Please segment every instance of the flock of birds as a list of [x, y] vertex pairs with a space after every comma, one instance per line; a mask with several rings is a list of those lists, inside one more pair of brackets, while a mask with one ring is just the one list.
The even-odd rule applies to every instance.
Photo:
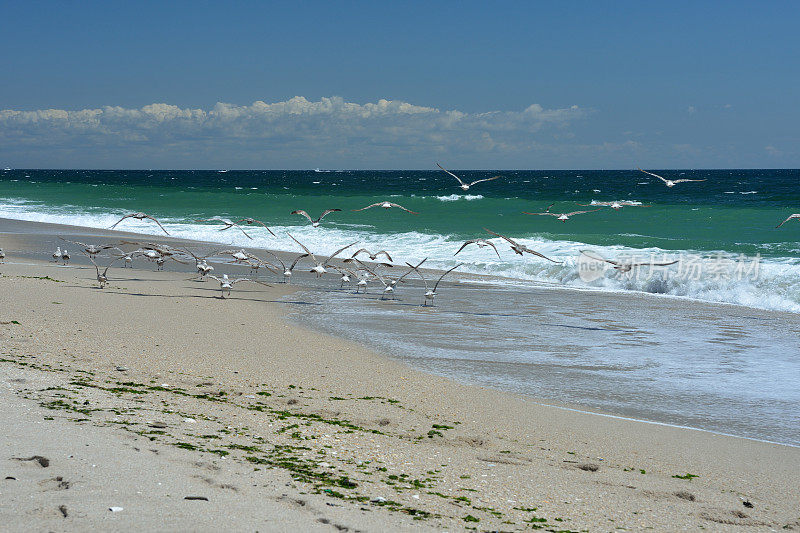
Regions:
[[[269, 250], [263, 250], [269, 257], [260, 257], [243, 249], [224, 249], [201, 255], [187, 247], [174, 247], [164, 244], [133, 241], [121, 241], [117, 243], [93, 244], [61, 239], [78, 247], [81, 253], [87, 256], [96, 270], [96, 278], [100, 288], [104, 288], [108, 282], [108, 270], [120, 260], [123, 268], [131, 267], [135, 258], [142, 258], [154, 262], [160, 271], [168, 260], [190, 265], [193, 260], [197, 274], [191, 280], [212, 279], [219, 283], [222, 298], [229, 296], [235, 284], [245, 282], [269, 285], [265, 280], [256, 278], [262, 268], [280, 277], [280, 282], [289, 283], [293, 274], [303, 260], [310, 261], [309, 271], [319, 278], [333, 270], [340, 275], [340, 288], [355, 282], [356, 294], [363, 288], [365, 294], [370, 281], [383, 285], [381, 299], [393, 298], [398, 285], [413, 273], [422, 280], [425, 287], [423, 306], [433, 305], [439, 285], [446, 276], [464, 264], [460, 263], [443, 273], [435, 280], [426, 278], [420, 268], [426, 262], [427, 257], [415, 265], [405, 262], [407, 269], [400, 276], [389, 273], [394, 261], [386, 250], [374, 252], [362, 247], [342, 260], [340, 265], [333, 264], [334, 258], [358, 245], [357, 241], [335, 251], [332, 255], [321, 259], [288, 231], [286, 235], [303, 250], [288, 262]], [[597, 208], [561, 213], [551, 212], [552, 204], [541, 213], [523, 212], [528, 215], [553, 216], [559, 221], [565, 222], [574, 216], [598, 211], [605, 207], [617, 210], [627, 207], [650, 207], [637, 202], [627, 201], [593, 202], [579, 205]], [[222, 224], [219, 232], [234, 228], [252, 240], [244, 226], [261, 226], [272, 235], [277, 236], [264, 222], [248, 217], [235, 220], [219, 217], [196, 220]], [[212, 273], [216, 269], [208, 262], [216, 257], [228, 264], [250, 267], [250, 277], [230, 278], [227, 273], [219, 277]], [[517, 255], [529, 254], [554, 263], [561, 263], [506, 236], [484, 228], [487, 233], [506, 241]], [[639, 263], [610, 260], [586, 251], [582, 251], [590, 258], [610, 264], [615, 269], [626, 273], [637, 266], [666, 266], [678, 262], [652, 263]], [[170, 234], [156, 218], [142, 212], [126, 214], [112, 225], [111, 230], [127, 219], [153, 221], [166, 235]], [[500, 258], [496, 245], [486, 238], [476, 238], [465, 241], [454, 255], [470, 245], [491, 249]], [[303, 210], [295, 210], [290, 213], [304, 217], [315, 227], [319, 227], [326, 216], [342, 209], [326, 209], [316, 219]], [[498, 176], [466, 182], [437, 163], [439, 168], [457, 180], [461, 189], [466, 191], [476, 184], [502, 178]], [[419, 214], [391, 201], [380, 201], [352, 211], [363, 211], [377, 207], [388, 209], [396, 208], [415, 215]], [[638, 169], [659, 179], [670, 188], [680, 183], [707, 181], [694, 179], [667, 179], [654, 173]], [[69, 251], [59, 246], [52, 255], [53, 261], [67, 264], [71, 258]], [[97, 263], [102, 252], [107, 253], [110, 260], [102, 266]], [[800, 219], [800, 212], [786, 218], [777, 228], [794, 219]], [[0, 247], [0, 264], [6, 255]], [[362, 255], [369, 258], [370, 263], [361, 260]]]

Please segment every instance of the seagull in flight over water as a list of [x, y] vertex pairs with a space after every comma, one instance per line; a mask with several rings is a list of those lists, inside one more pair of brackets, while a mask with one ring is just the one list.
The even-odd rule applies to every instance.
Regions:
[[307, 218], [311, 223], [314, 228], [318, 227], [325, 216], [333, 212], [338, 212], [342, 209], [327, 209], [316, 219], [312, 219], [310, 215], [306, 211], [302, 210], [296, 210], [291, 212], [290, 214], [295, 214], [303, 216]]
[[706, 179], [696, 180], [698, 179], [685, 179], [685, 178], [674, 180], [669, 180], [651, 172], [645, 171], [641, 168], [637, 168], [641, 171], [647, 174], [658, 178], [664, 182], [668, 188], [674, 187], [676, 184], [686, 182], [699, 182], [706, 181]]
[[132, 218], [139, 220], [149, 219], [153, 221], [163, 230], [165, 234], [170, 235], [167, 231], [157, 219], [153, 217], [142, 212], [136, 212], [124, 216], [108, 229], [112, 229], [125, 219]]
[[551, 213], [550, 210], [555, 204], [550, 204], [547, 208], [545, 212], [538, 213], [524, 212], [524, 214], [533, 215], [556, 216], [558, 221], [566, 222], [572, 216], [597, 211], [599, 211], [601, 208], [590, 210], [577, 211], [565, 213]]
[[478, 183], [491, 181], [499, 178], [503, 176], [496, 176], [489, 178], [481, 179], [468, 183], [466, 183], [459, 178], [458, 176], [444, 168], [437, 161], [436, 165], [442, 170], [459, 181], [460, 185], [460, 188], [465, 191], [469, 191], [470, 187]]
[[595, 260], [605, 262], [613, 265], [613, 268], [621, 272], [629, 272], [635, 267], [645, 266], [656, 267], [669, 266], [677, 263], [678, 260], [657, 263], [653, 262], [624, 262], [606, 259], [598, 254], [596, 256], [593, 252], [585, 250], [581, 250], [581, 254]]
[[512, 250], [517, 254], [521, 256], [525, 253], [528, 253], [545, 259], [554, 263], [560, 264], [564, 262], [551, 259], [536, 251], [528, 248], [526, 246], [519, 243], [510, 238], [500, 234], [498, 234], [486, 228], [482, 228], [486, 231], [491, 234], [501, 238], [507, 241], [510, 245]]
[[375, 207], [381, 207], [385, 209], [389, 209], [393, 207], [399, 208], [412, 214], [418, 215], [419, 213], [410, 210], [398, 204], [392, 202], [386, 201], [374, 203], [370, 205], [360, 209], [355, 209], [352, 211], [361, 211], [369, 209]]
[[499, 253], [494, 244], [485, 239], [477, 238], [476, 239], [466, 240], [454, 255], [458, 255], [465, 247], [471, 244], [476, 244], [479, 248], [490, 247], [494, 250], [499, 259], [500, 257]]

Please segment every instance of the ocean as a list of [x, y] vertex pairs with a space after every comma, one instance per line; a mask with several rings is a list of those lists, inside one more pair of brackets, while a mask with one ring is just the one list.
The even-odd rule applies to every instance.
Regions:
[[[675, 170], [659, 172], [667, 178], [706, 179], [669, 188], [658, 180], [637, 170], [551, 171], [457, 171], [465, 182], [501, 174], [501, 179], [479, 184], [465, 192], [443, 171], [328, 171], [0, 170], [0, 217], [107, 229], [124, 214], [141, 210], [161, 220], [173, 236], [218, 242], [225, 245], [250, 246], [292, 251], [299, 248], [283, 234], [288, 230], [315, 252], [323, 255], [356, 240], [369, 249], [386, 249], [399, 264], [429, 258], [426, 266], [444, 269], [463, 261], [459, 271], [492, 276], [495, 283], [514, 285], [533, 283], [611, 291], [637, 291], [773, 310], [800, 312], [800, 222], [791, 221], [778, 230], [775, 226], [800, 207], [800, 170]], [[577, 269], [582, 249], [606, 258], [645, 261], [682, 261], [668, 269], [636, 269], [626, 277], [610, 267], [597, 279], [583, 279]], [[496, 237], [501, 259], [488, 248], [468, 247], [457, 256], [452, 255], [465, 239], [492, 237], [483, 228], [511, 237], [563, 264], [515, 255]], [[251, 217], [265, 222], [279, 236], [275, 239], [262, 228], [250, 228], [254, 241], [235, 231], [218, 232], [218, 226], [195, 220], [217, 216], [232, 218]], [[578, 205], [621, 199], [643, 204], [616, 210], [606, 208], [561, 222], [552, 217], [524, 215], [523, 211], [540, 212], [553, 202], [555, 213], [595, 208]], [[305, 219], [289, 212], [302, 208], [315, 217], [328, 208], [343, 209], [326, 217], [320, 228], [312, 228]], [[128, 219], [116, 229], [159, 235], [160, 231], [154, 224]], [[376, 208], [358, 212], [351, 211], [386, 198], [420, 214]]]

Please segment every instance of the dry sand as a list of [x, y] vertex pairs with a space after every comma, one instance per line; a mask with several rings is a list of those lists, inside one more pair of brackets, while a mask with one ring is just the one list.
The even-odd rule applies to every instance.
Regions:
[[[111, 269], [112, 281], [104, 291], [96, 288], [94, 269], [31, 260], [27, 252], [38, 247], [39, 257], [48, 257], [35, 237], [3, 235], [1, 245], [9, 256], [0, 269], [0, 388], [3, 404], [0, 467], [0, 500], [0, 523], [8, 530], [276, 530], [369, 530], [437, 529], [610, 531], [619, 529], [716, 530], [800, 529], [800, 449], [710, 433], [601, 416], [540, 405], [524, 397], [461, 384], [417, 371], [365, 347], [298, 327], [284, 320], [287, 308], [305, 305], [292, 296], [292, 287], [238, 284], [229, 300], [220, 300], [217, 283], [188, 281], [186, 272], [153, 272], [150, 263], [133, 270]], [[20, 459], [45, 456], [49, 466]]]

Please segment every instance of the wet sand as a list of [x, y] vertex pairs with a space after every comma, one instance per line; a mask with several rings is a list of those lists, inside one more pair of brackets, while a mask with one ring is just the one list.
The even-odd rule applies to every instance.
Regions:
[[[97, 289], [94, 269], [82, 264], [63, 268], [47, 262], [54, 236], [70, 229], [37, 226], [38, 236], [0, 220], [0, 243], [8, 257], [0, 269], [0, 366], [4, 411], [1, 465], [3, 479], [0, 518], [14, 529], [82, 530], [87, 528], [216, 530], [222, 528], [272, 530], [307, 528], [376, 530], [466, 528], [519, 530], [537, 526], [550, 530], [683, 529], [737, 530], [800, 528], [798, 520], [800, 449], [691, 430], [598, 416], [540, 405], [523, 396], [460, 383], [418, 371], [355, 343], [291, 324], [285, 316], [315, 304], [297, 297], [293, 287], [238, 284], [229, 300], [221, 300], [216, 283], [187, 281], [192, 268], [173, 264], [174, 271], [154, 272], [152, 264], [139, 262], [134, 270], [112, 269], [109, 288]], [[13, 458], [48, 457], [49, 467]], [[195, 495], [207, 500], [183, 500]]]

